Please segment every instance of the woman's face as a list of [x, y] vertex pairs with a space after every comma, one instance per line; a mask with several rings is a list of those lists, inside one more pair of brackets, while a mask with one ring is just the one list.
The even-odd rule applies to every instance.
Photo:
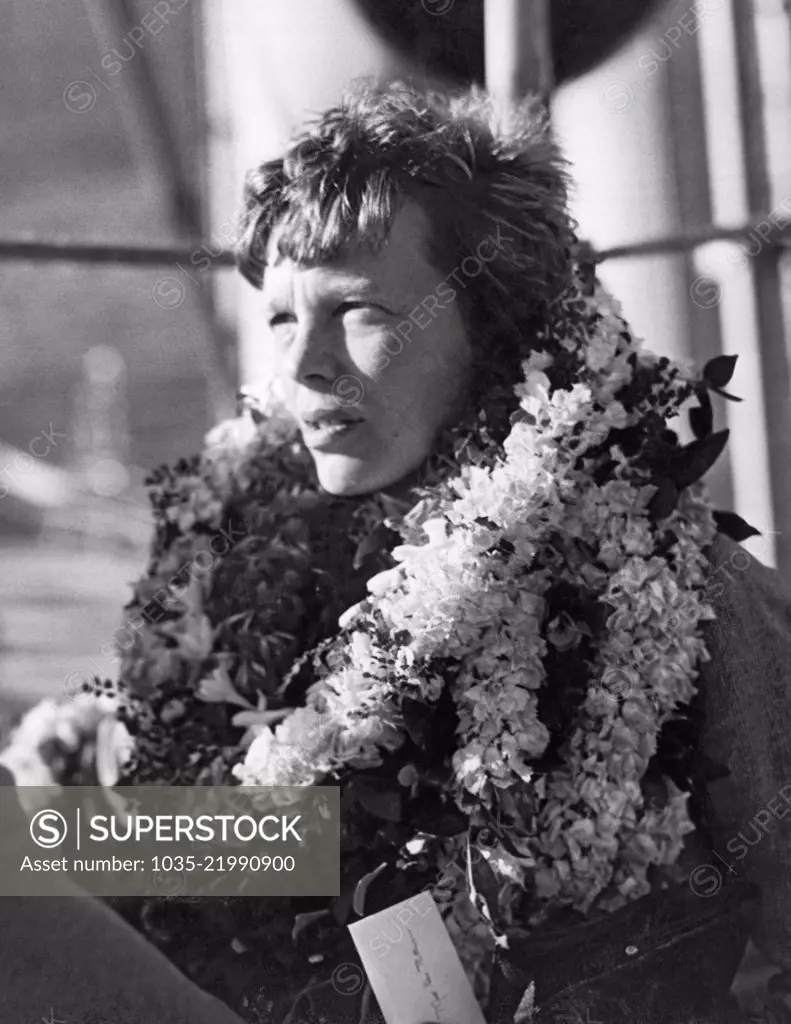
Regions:
[[458, 417], [463, 408], [471, 376], [472, 352], [450, 277], [433, 267], [426, 257], [427, 220], [419, 206], [409, 202], [396, 216], [389, 239], [378, 256], [358, 248], [329, 265], [303, 265], [278, 257], [275, 238], [271, 238], [263, 288], [266, 322], [274, 343], [277, 373], [290, 412], [298, 419], [304, 442], [313, 455], [321, 487], [335, 495], [355, 495], [393, 486], [417, 468], [429, 453], [439, 429]]

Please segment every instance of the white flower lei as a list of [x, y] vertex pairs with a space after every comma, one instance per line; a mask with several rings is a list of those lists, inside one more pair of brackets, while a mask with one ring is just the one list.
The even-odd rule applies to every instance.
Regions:
[[[381, 748], [400, 743], [399, 696], [408, 695], [429, 704], [437, 700], [444, 682], [429, 667], [433, 658], [451, 659], [460, 667], [451, 688], [459, 718], [458, 748], [453, 758], [454, 792], [479, 797], [507, 821], [515, 854], [500, 847], [488, 859], [511, 886], [523, 886], [526, 868], [533, 871], [537, 894], [546, 907], [564, 905], [586, 913], [606, 888], [610, 894], [597, 905], [609, 911], [649, 892], [648, 866], [674, 864], [683, 847], [684, 835], [694, 830], [683, 793], [668, 780], [670, 798], [663, 810], [645, 806], [639, 783], [656, 748], [659, 731], [674, 711], [692, 698], [699, 663], [709, 658], [699, 628], [714, 612], [699, 596], [705, 580], [705, 551], [717, 530], [701, 484], [686, 488], [665, 524], [677, 536], [672, 563], [657, 554], [647, 507], [656, 487], [629, 476], [629, 462], [618, 450], [611, 451], [619, 465], [611, 479], [597, 486], [577, 460], [615, 429], [636, 423], [645, 410], [629, 413], [613, 396], [634, 372], [629, 360], [640, 348], [624, 331], [616, 307], [597, 294], [597, 309], [604, 314], [584, 354], [586, 367], [570, 390], [549, 391], [550, 354], [535, 351], [523, 364], [524, 380], [517, 387], [521, 410], [495, 467], [465, 466], [452, 481], [455, 497], [440, 504], [417, 505], [405, 522], [416, 541], [393, 549], [398, 567], [370, 581], [371, 598], [345, 615], [343, 624], [353, 628], [333, 670], [311, 690], [306, 705], [259, 734], [233, 773], [245, 785], [314, 784], [339, 766], [379, 764]], [[536, 779], [529, 763], [545, 751], [551, 734], [538, 715], [537, 692], [548, 683], [543, 663], [548, 643], [542, 631], [546, 589], [557, 579], [584, 585], [613, 608], [602, 635], [594, 638], [596, 655], [586, 699], [566, 748], [563, 768]], [[482, 940], [467, 898], [456, 899], [448, 923], [458, 944]], [[668, 393], [655, 407], [664, 418], [676, 414], [683, 395], [683, 379], [667, 373]], [[513, 787], [531, 787], [538, 809], [531, 821], [519, 820]], [[599, 551], [596, 565], [572, 555], [578, 541]], [[657, 357], [640, 351], [635, 366], [656, 366]], [[557, 557], [535, 562], [553, 538]], [[554, 643], [574, 642], [574, 623], [569, 636], [554, 635]], [[457, 854], [459, 841], [448, 842], [448, 859]], [[499, 557], [505, 543], [511, 557]], [[477, 958], [466, 948], [467, 964]]]

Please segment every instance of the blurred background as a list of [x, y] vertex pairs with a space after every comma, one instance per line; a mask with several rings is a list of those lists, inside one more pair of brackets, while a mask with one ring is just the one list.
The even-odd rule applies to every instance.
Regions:
[[348, 79], [368, 74], [406, 76], [448, 86], [475, 81], [507, 94], [554, 83], [553, 116], [576, 176], [575, 211], [582, 235], [605, 257], [600, 271], [650, 349], [699, 364], [720, 353], [739, 355], [730, 391], [745, 401], [717, 403], [718, 426], [732, 428], [728, 455], [711, 479], [717, 507], [735, 510], [765, 534], [745, 547], [791, 576], [791, 376], [787, 351], [791, 268], [787, 249], [791, 216], [791, 24], [785, 0], [552, 0], [313, 0], [4, 0], [0, 40], [0, 506], [0, 727], [6, 731], [18, 714], [44, 696], [63, 697], [81, 677], [114, 676], [112, 638], [147, 557], [150, 517], [142, 481], [148, 469], [198, 450], [208, 427], [233, 411], [237, 386], [266, 378], [270, 368], [257, 323], [256, 292], [231, 270], [225, 252], [233, 239], [244, 170], [277, 154], [299, 121], [335, 101]]

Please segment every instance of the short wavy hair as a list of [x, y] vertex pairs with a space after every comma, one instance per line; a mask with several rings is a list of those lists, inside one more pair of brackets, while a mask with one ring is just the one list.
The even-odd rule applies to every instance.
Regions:
[[427, 91], [407, 83], [358, 82], [338, 105], [326, 111], [293, 140], [284, 155], [247, 173], [236, 258], [241, 273], [256, 287], [262, 287], [270, 238], [277, 229], [277, 252], [299, 263], [328, 263], [356, 244], [379, 252], [403, 203], [413, 199], [428, 216], [430, 227], [427, 257], [444, 274], [453, 272], [492, 232], [507, 240], [499, 256], [487, 263], [458, 296], [479, 366], [516, 359], [554, 301], [570, 283], [575, 226], [569, 214], [567, 164], [553, 138], [546, 114], [534, 99], [504, 111], [479, 88], [449, 94]]

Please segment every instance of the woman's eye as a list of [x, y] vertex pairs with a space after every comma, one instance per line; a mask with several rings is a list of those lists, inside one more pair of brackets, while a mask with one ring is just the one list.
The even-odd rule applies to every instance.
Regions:
[[375, 316], [392, 315], [386, 308], [375, 303], [364, 301], [355, 301], [351, 300], [341, 304], [336, 311], [338, 315], [342, 316], [349, 312], [360, 311]]
[[269, 327], [273, 329], [287, 323], [291, 323], [295, 322], [295, 317], [291, 313], [280, 312], [282, 313], [273, 314], [269, 320]]

